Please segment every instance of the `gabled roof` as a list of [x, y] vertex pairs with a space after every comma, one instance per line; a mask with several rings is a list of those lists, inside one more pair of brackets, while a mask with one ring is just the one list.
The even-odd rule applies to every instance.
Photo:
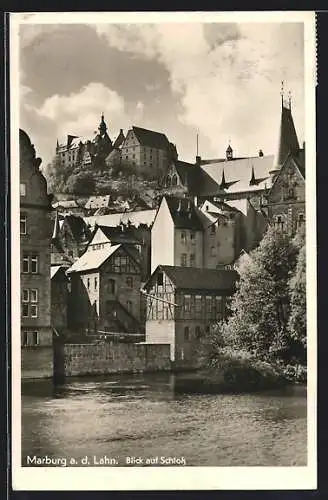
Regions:
[[68, 270], [67, 273], [89, 271], [98, 269], [101, 265], [121, 247], [121, 245], [115, 245], [113, 246], [107, 245], [102, 249], [85, 252]]
[[139, 142], [142, 146], [151, 147], [151, 148], [165, 150], [170, 148], [169, 142], [165, 134], [146, 129], [134, 126], [133, 125], [132, 129]]
[[[231, 294], [234, 290], [235, 283], [238, 278], [238, 273], [233, 270], [225, 270], [207, 269], [187, 267], [161, 265], [154, 271], [153, 275], [159, 271], [163, 271], [170, 279], [173, 282], [177, 289], [192, 290], [224, 291]], [[148, 286], [146, 282], [145, 287]]]
[[203, 227], [197, 210], [191, 200], [184, 198], [180, 198], [172, 196], [165, 196], [166, 201], [174, 224], [175, 228], [182, 229], [199, 230], [203, 231]]
[[[273, 166], [274, 156], [270, 156], [254, 157], [231, 161], [225, 161], [217, 163], [205, 164], [200, 167], [200, 181], [199, 188], [201, 196], [212, 195], [224, 192], [224, 193], [255, 192], [271, 187], [271, 178], [269, 173]], [[230, 186], [224, 189], [220, 187], [223, 175], [223, 170], [225, 181]], [[252, 170], [258, 182], [254, 185], [249, 184], [252, 178]]]

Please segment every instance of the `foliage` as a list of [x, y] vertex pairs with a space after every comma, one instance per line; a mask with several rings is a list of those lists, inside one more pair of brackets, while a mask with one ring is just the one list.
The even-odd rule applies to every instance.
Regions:
[[306, 257], [305, 246], [303, 246], [300, 251], [298, 257], [296, 269], [294, 275], [290, 278], [289, 286], [291, 301], [291, 313], [289, 319], [289, 329], [291, 336], [295, 343], [299, 343], [304, 346], [306, 346], [307, 331], [306, 330]]
[[228, 359], [235, 360], [248, 365], [257, 362], [266, 362], [278, 368], [285, 378], [303, 379], [305, 371], [299, 376], [300, 370], [294, 366], [306, 364], [305, 271], [305, 249], [303, 235], [298, 235], [293, 239], [270, 227], [259, 246], [251, 254], [251, 258], [239, 269], [240, 279], [237, 285], [237, 290], [231, 301], [231, 313], [226, 321], [213, 326], [210, 334], [202, 345], [201, 354], [202, 364], [221, 370], [220, 364]]
[[95, 182], [94, 176], [91, 172], [85, 171], [87, 172], [80, 172], [76, 174], [70, 176], [66, 182], [65, 191], [69, 193], [81, 195], [87, 194], [91, 194], [94, 192], [96, 183]]

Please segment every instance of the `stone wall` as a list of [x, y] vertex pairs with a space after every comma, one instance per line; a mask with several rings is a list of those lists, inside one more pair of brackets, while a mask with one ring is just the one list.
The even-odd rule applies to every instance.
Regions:
[[23, 347], [21, 350], [21, 379], [34, 378], [51, 378], [53, 375], [53, 351], [52, 346], [43, 347], [39, 346], [33, 347]]
[[167, 344], [157, 344], [139, 343], [131, 344], [103, 342], [96, 344], [70, 344], [56, 345], [55, 364], [56, 377], [69, 376], [98, 375], [118, 373], [139, 372], [168, 371], [171, 369], [170, 356], [170, 346]]

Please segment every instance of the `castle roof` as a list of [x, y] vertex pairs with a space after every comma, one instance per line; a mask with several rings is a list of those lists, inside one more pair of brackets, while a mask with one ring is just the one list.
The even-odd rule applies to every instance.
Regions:
[[125, 139], [124, 132], [123, 134], [123, 129], [120, 129], [119, 135], [118, 135], [113, 144], [113, 148], [117, 149], [121, 146]]
[[[267, 156], [259, 156], [231, 161], [226, 160], [218, 163], [213, 163], [201, 165], [200, 170], [199, 191], [202, 196], [218, 194], [219, 193], [234, 193], [259, 191], [271, 186], [270, 170], [272, 169], [274, 158], [272, 154]], [[256, 184], [251, 184], [252, 175], [253, 171], [256, 179]], [[222, 186], [223, 171], [226, 187]]]
[[198, 165], [178, 160], [174, 160], [173, 163], [180, 178], [183, 184], [187, 185], [189, 193], [192, 194], [197, 193], [198, 189], [199, 175], [200, 170]]
[[140, 145], [157, 149], [165, 150], [170, 148], [169, 142], [165, 134], [150, 130], [134, 126], [133, 125], [132, 129], [134, 133], [140, 144]]

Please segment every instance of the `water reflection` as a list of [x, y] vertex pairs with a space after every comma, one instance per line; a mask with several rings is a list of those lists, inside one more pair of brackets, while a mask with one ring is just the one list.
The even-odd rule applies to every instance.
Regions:
[[255, 394], [235, 395], [192, 395], [177, 393], [174, 389], [177, 376], [169, 374], [121, 376], [92, 379], [71, 379], [64, 384], [53, 387], [50, 381], [27, 381], [22, 383], [22, 457], [31, 456], [75, 457], [78, 461], [85, 455], [117, 457], [118, 465], [126, 465], [126, 457], [152, 457], [161, 456], [186, 458], [187, 465], [234, 466], [256, 465], [273, 466], [306, 465], [306, 396], [304, 388], [300, 387]]

